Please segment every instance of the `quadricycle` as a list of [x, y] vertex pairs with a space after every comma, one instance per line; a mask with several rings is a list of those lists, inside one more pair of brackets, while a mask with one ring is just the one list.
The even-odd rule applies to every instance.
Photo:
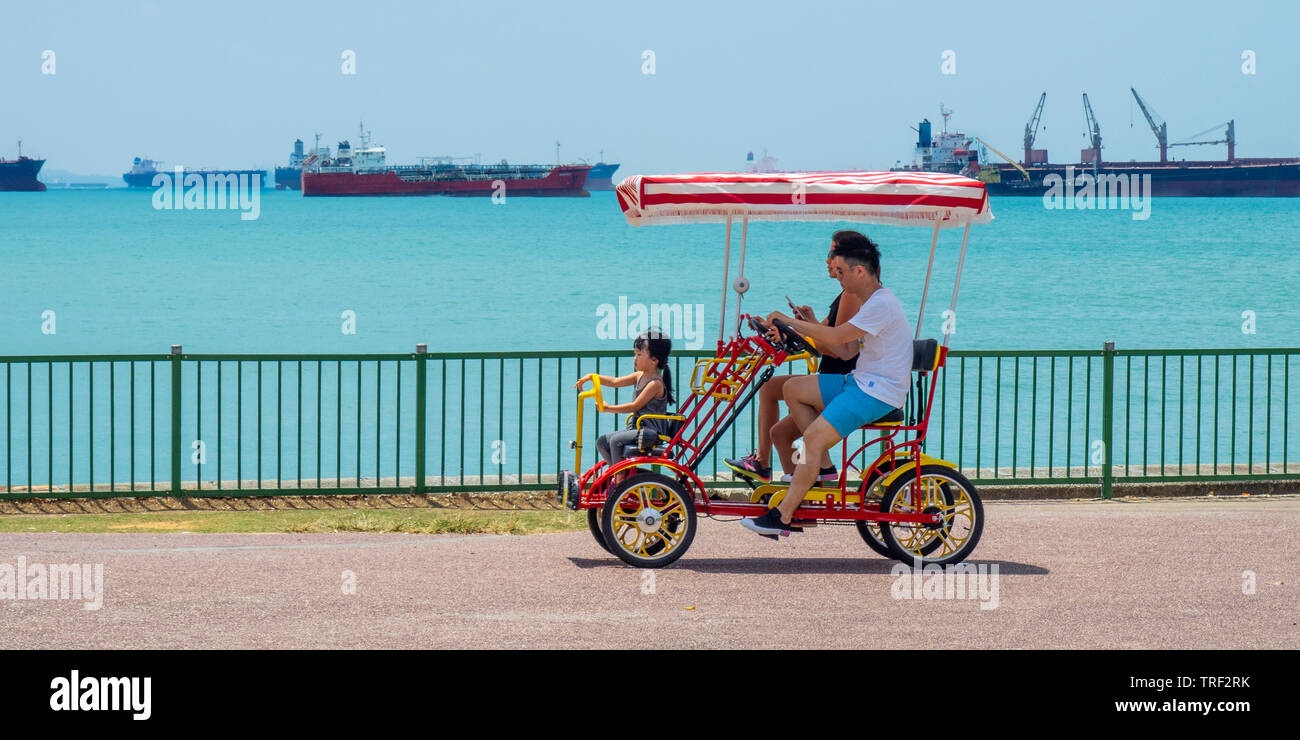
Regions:
[[[912, 172], [854, 172], [850, 173], [702, 174], [628, 177], [616, 188], [620, 205], [629, 224], [726, 223], [720, 332], [714, 356], [694, 363], [688, 394], [675, 413], [639, 416], [637, 441], [614, 466], [601, 460], [583, 470], [583, 412], [588, 400], [601, 412], [606, 404], [598, 375], [590, 388], [578, 394], [573, 469], [559, 471], [557, 497], [569, 509], [587, 512], [590, 531], [601, 547], [631, 565], [646, 568], [665, 567], [685, 554], [696, 537], [699, 517], [748, 517], [761, 515], [784, 498], [788, 485], [748, 480], [747, 496], [711, 494], [697, 470], [774, 372], [788, 363], [801, 363], [812, 373], [820, 356], [813, 342], [777, 320], [775, 338], [759, 318], [741, 312], [741, 302], [750, 285], [744, 273], [749, 221], [815, 221], [924, 226], [933, 231], [913, 350], [912, 385], [905, 407], [863, 426], [865, 443], [842, 442], [838, 482], [813, 486], [793, 516], [806, 528], [823, 524], [853, 525], [871, 550], [911, 565], [952, 564], [965, 560], [976, 547], [985, 523], [980, 493], [952, 462], [925, 453], [938, 379], [946, 363], [950, 330], [940, 340], [919, 338], [940, 230], [956, 227], [963, 231], [950, 308], [953, 316], [971, 225], [993, 219], [982, 182], [956, 175]], [[738, 221], [741, 228], [739, 275], [728, 284], [733, 226]], [[735, 324], [727, 325], [726, 312], [729, 287], [736, 292]]]

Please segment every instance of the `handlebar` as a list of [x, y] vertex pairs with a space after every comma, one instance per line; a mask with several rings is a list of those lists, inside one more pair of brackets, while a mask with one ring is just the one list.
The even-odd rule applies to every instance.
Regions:
[[[814, 346], [811, 341], [801, 335], [788, 325], [781, 321], [775, 319], [771, 325], [780, 333], [782, 349], [791, 355], [806, 353], [813, 357], [820, 357], [821, 353]], [[756, 334], [765, 335], [769, 329], [757, 317], [750, 315], [747, 319], [747, 323]]]
[[602, 390], [599, 375], [593, 373], [590, 377], [592, 381], [593, 386], [590, 390], [579, 393], [578, 398], [580, 408], [581, 402], [583, 398], [593, 398], [598, 412], [604, 412], [604, 406]]

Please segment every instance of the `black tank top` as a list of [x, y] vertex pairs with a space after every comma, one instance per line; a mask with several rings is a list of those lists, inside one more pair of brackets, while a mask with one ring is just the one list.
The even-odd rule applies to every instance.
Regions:
[[[828, 354], [824, 354], [819, 363], [819, 373], [826, 374], [848, 374], [856, 368], [857, 355], [847, 361]], [[834, 300], [830, 306], [827, 321], [830, 327], [835, 327], [842, 292]]]

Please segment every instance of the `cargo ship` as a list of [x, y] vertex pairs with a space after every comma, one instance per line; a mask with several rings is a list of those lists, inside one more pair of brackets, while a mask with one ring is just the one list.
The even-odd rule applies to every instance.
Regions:
[[[132, 188], [153, 188], [153, 177], [158, 174], [174, 175], [173, 170], [157, 169], [162, 162], [143, 158], [135, 157], [131, 170], [122, 176], [127, 185]], [[258, 169], [223, 170], [198, 170], [184, 169], [185, 176], [196, 175], [205, 178], [210, 175], [229, 176], [248, 175], [250, 183], [253, 176], [259, 176], [260, 186], [264, 188], [270, 186], [266, 171]]]
[[611, 191], [616, 188], [612, 181], [614, 173], [620, 165], [616, 163], [612, 164], [603, 162], [603, 150], [600, 159], [592, 168], [588, 175], [585, 188], [589, 191]]
[[301, 174], [305, 166], [310, 167], [322, 160], [328, 160], [330, 156], [330, 147], [321, 148], [319, 144], [320, 135], [316, 134], [316, 145], [310, 153], [304, 151], [304, 142], [300, 139], [295, 139], [293, 152], [291, 153], [288, 167], [275, 167], [275, 189], [280, 190], [301, 190]]
[[[1132, 88], [1132, 93], [1154, 133], [1161, 153], [1159, 161], [1106, 162], [1102, 156], [1102, 134], [1085, 92], [1083, 102], [1090, 147], [1081, 150], [1078, 163], [1049, 164], [1047, 150], [1034, 148], [1046, 96], [1043, 92], [1034, 113], [1025, 128], [1023, 160], [1017, 162], [981, 138], [948, 131], [947, 122], [953, 111], [940, 107], [944, 129], [935, 135], [927, 118], [917, 126], [918, 137], [913, 163], [894, 170], [958, 173], [983, 181], [990, 195], [1041, 196], [1067, 179], [1090, 175], [1095, 183], [1113, 183], [1119, 178], [1149, 178], [1153, 197], [1300, 197], [1300, 158], [1236, 158], [1235, 120], [1222, 124], [1222, 139], [1168, 143], [1167, 125]], [[1171, 146], [1227, 145], [1226, 160], [1169, 160], [1168, 150]], [[992, 152], [1003, 161], [989, 162], [987, 152], [981, 157], [981, 148]], [[1194, 139], [1216, 130], [1218, 126], [1189, 138]]]
[[44, 159], [31, 159], [21, 154], [21, 138], [18, 142], [18, 152], [17, 159], [13, 160], [0, 159], [0, 192], [8, 191], [21, 192], [42, 192], [46, 190], [46, 185], [38, 179], [38, 174], [45, 161]]
[[592, 165], [513, 165], [503, 160], [498, 164], [488, 165], [462, 163], [452, 157], [423, 157], [419, 165], [387, 165], [385, 147], [371, 144], [369, 135], [363, 133], [360, 140], [361, 146], [354, 150], [346, 139], [338, 144], [335, 156], [304, 167], [301, 178], [303, 196], [437, 195], [470, 196], [590, 197], [585, 187]]

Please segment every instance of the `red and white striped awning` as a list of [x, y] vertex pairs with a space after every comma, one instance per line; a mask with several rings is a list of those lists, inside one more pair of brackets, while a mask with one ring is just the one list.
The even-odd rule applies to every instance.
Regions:
[[715, 173], [667, 175], [634, 175], [623, 180], [615, 190], [627, 221], [633, 226], [678, 223], [721, 223], [728, 218], [771, 221], [847, 221], [880, 224], [932, 226], [937, 220], [942, 228], [992, 221], [992, 215], [984, 183], [958, 175], [918, 172], [821, 172], [813, 173]]

